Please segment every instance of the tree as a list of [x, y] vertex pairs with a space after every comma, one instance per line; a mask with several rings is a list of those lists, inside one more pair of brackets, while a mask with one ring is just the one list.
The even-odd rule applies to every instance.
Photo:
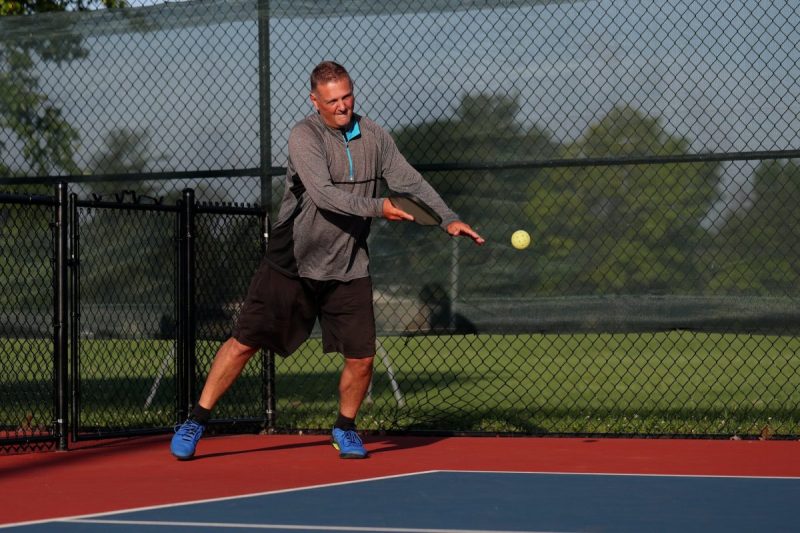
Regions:
[[[417, 126], [410, 126], [394, 133], [401, 152], [413, 163], [492, 164], [551, 158], [559, 149], [545, 132], [535, 128], [525, 131], [515, 119], [520, 107], [515, 96], [479, 94], [463, 96], [454, 118], [437, 120]], [[483, 219], [497, 210], [507, 210], [509, 201], [516, 203], [524, 186], [536, 173], [528, 170], [499, 170], [469, 171], [426, 172], [426, 177], [459, 214], [468, 219], [473, 214]]]
[[90, 172], [97, 173], [116, 174], [137, 173], [145, 171], [150, 161], [148, 146], [148, 134], [143, 131], [134, 131], [123, 128], [113, 130], [108, 133], [105, 143], [105, 150], [94, 154], [90, 161]]
[[0, 132], [5, 132], [0, 140], [0, 150], [5, 151], [7, 143], [20, 145], [20, 152], [24, 157], [27, 168], [19, 168], [21, 161], [17, 161], [14, 168], [7, 164], [0, 168], [0, 173], [5, 175], [31, 173], [41, 175], [62, 171], [70, 173], [78, 173], [78, 169], [72, 158], [73, 143], [77, 140], [77, 133], [63, 118], [59, 110], [49, 102], [48, 97], [38, 90], [38, 80], [33, 74], [33, 62], [28, 51], [0, 43]]
[[708, 287], [709, 293], [722, 294], [796, 297], [800, 286], [800, 271], [797, 266], [800, 255], [800, 211], [797, 207], [800, 203], [800, 167], [795, 161], [765, 161], [755, 171], [751, 207], [734, 213], [708, 246], [706, 263], [710, 276]]
[[2, 20], [4, 29], [0, 34], [0, 154], [9, 149], [9, 145], [19, 146], [19, 152], [24, 159], [4, 157], [5, 162], [14, 159], [13, 164], [0, 164], [0, 175], [46, 175], [66, 172], [76, 174], [80, 172], [73, 160], [73, 146], [78, 138], [77, 132], [66, 121], [59, 110], [40, 89], [34, 66], [36, 56], [45, 61], [61, 62], [83, 57], [88, 53], [83, 47], [80, 36], [72, 33], [69, 22], [56, 18], [39, 19], [33, 14], [38, 13], [69, 10], [85, 10], [100, 7], [120, 7], [127, 4], [119, 0], [26, 0], [20, 1], [0, 0], [0, 15], [16, 15]]
[[128, 6], [128, 2], [117, 0], [6, 0], [0, 0], [0, 16], [9, 15], [27, 15], [38, 13], [69, 10], [80, 11], [94, 9], [101, 7], [111, 8]]
[[[530, 185], [530, 201], [527, 212], [541, 235], [537, 268], [542, 271], [540, 294], [659, 294], [694, 293], [701, 290], [703, 281], [694, 254], [703, 232], [699, 224], [715, 196], [714, 186], [718, 180], [719, 167], [712, 163], [691, 164], [655, 164], [572, 167], [549, 170]], [[622, 158], [640, 156], [668, 156], [688, 153], [689, 145], [687, 139], [667, 134], [656, 120], [626, 105], [612, 110], [565, 151], [570, 158]]]

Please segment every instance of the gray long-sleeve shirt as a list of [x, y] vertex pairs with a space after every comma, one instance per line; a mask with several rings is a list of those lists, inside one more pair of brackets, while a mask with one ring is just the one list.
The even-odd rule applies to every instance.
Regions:
[[280, 210], [271, 232], [266, 258], [274, 267], [288, 275], [320, 280], [336, 280], [347, 281], [370, 275], [367, 242], [372, 218], [382, 216], [383, 208], [379, 180], [383, 178], [392, 191], [414, 193], [442, 217], [442, 229], [459, 218], [447, 206], [438, 194], [402, 156], [388, 132], [367, 118], [354, 115], [354, 126], [347, 132], [326, 126], [318, 115], [314, 114], [299, 122], [290, 133], [286, 186]]

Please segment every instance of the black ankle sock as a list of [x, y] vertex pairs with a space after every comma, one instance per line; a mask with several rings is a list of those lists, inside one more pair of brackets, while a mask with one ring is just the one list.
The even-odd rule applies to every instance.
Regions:
[[336, 423], [335, 421], [334, 427], [347, 431], [348, 430], [355, 430], [356, 428], [355, 422], [355, 418], [350, 418], [346, 417], [340, 413], [337, 418]]
[[194, 420], [199, 423], [203, 425], [207, 424], [209, 420], [211, 415], [211, 411], [197, 404], [193, 408], [189, 418]]

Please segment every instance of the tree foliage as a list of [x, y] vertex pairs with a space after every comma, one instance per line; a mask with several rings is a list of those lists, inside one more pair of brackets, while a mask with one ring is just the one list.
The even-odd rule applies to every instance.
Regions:
[[[411, 163], [453, 163], [494, 164], [553, 157], [558, 148], [544, 131], [536, 128], [525, 130], [516, 119], [519, 108], [516, 96], [479, 94], [463, 96], [454, 118], [437, 120], [407, 127], [395, 132], [398, 148]], [[442, 195], [465, 219], [479, 214], [484, 217], [495, 209], [507, 208], [506, 201], [518, 199], [527, 181], [536, 176], [529, 170], [490, 170], [482, 171], [466, 170], [427, 173], [426, 177]]]
[[88, 52], [83, 46], [81, 37], [71, 31], [70, 22], [52, 17], [42, 21], [33, 14], [69, 10], [84, 10], [102, 7], [120, 7], [127, 4], [118, 0], [28, 0], [24, 1], [0, 0], [0, 15], [14, 17], [3, 22], [12, 21], [15, 32], [0, 32], [0, 154], [6, 152], [12, 144], [25, 160], [8, 162], [10, 158], [4, 156], [6, 163], [0, 164], [0, 176], [33, 174], [46, 175], [63, 173], [76, 174], [81, 173], [73, 159], [74, 145], [78, 139], [77, 131], [64, 119], [61, 112], [41, 89], [36, 75], [35, 60], [62, 62], [86, 56]]
[[[696, 292], [703, 281], [693, 256], [703, 233], [698, 225], [714, 198], [719, 171], [715, 164], [671, 164], [570, 167], [549, 170], [530, 184], [530, 201], [527, 212], [541, 238], [539, 267], [543, 273], [540, 291], [544, 293], [565, 294], [623, 294]], [[669, 156], [687, 153], [689, 145], [686, 139], [667, 134], [655, 119], [626, 106], [612, 110], [564, 152], [575, 158], [623, 158], [637, 156]]]
[[0, 16], [5, 15], [28, 15], [36, 13], [71, 10], [78, 11], [93, 9], [104, 7], [108, 8], [123, 7], [129, 4], [127, 2], [118, 0], [21, 0], [0, 0]]
[[794, 161], [765, 161], [755, 171], [751, 207], [734, 213], [719, 233], [709, 237], [705, 265], [709, 276], [708, 291], [717, 294], [724, 294], [796, 297], [800, 286], [800, 268], [797, 263], [800, 256], [800, 196], [800, 166]]
[[0, 43], [0, 132], [5, 132], [0, 139], [0, 154], [7, 149], [7, 144], [18, 144], [21, 148], [20, 153], [24, 156], [25, 162], [17, 161], [13, 167], [7, 164], [0, 168], [0, 174], [5, 175], [30, 173], [40, 175], [63, 172], [78, 173], [78, 169], [73, 160], [73, 146], [78, 137], [76, 132], [62, 116], [60, 110], [51, 103], [46, 95], [39, 90], [37, 78], [34, 74], [33, 62], [30, 51]]

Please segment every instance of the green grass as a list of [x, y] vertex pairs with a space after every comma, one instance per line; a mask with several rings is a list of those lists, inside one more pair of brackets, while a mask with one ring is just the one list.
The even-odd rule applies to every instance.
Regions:
[[[381, 338], [386, 357], [378, 353], [373, 389], [359, 417], [359, 427], [369, 430], [429, 430], [475, 432], [753, 436], [767, 428], [772, 436], [800, 435], [800, 339], [794, 337], [676, 332], [657, 333], [445, 336]], [[81, 342], [81, 424], [87, 428], [163, 427], [174, 423], [174, 362], [171, 356], [172, 343], [163, 341], [85, 340]], [[278, 427], [282, 430], [326, 430], [337, 411], [337, 386], [342, 357], [322, 354], [318, 341], [312, 339], [290, 358], [277, 360]], [[5, 399], [0, 406], [0, 425], [8, 428], [20, 425], [47, 426], [52, 419], [51, 350], [48, 341], [0, 340], [0, 394]], [[260, 417], [262, 412], [260, 360], [254, 359], [214, 412], [222, 418]], [[197, 345], [199, 371], [205, 373], [219, 343], [201, 340]], [[390, 363], [402, 393], [402, 406], [396, 400], [384, 364]], [[164, 375], [148, 408], [144, 406], [162, 369]]]
[[[372, 401], [365, 404], [359, 423], [365, 429], [419, 429], [490, 432], [718, 435], [758, 435], [766, 426], [773, 435], [795, 435], [800, 433], [800, 339], [788, 337], [669, 332], [650, 334], [579, 334], [502, 336], [498, 335], [386, 338], [382, 341], [403, 395], [404, 407], [397, 406], [381, 357], [377, 359]], [[278, 364], [279, 423], [286, 428], [327, 428], [336, 409], [336, 387], [339, 365], [338, 357], [320, 355], [318, 346], [308, 344], [302, 352]]]

